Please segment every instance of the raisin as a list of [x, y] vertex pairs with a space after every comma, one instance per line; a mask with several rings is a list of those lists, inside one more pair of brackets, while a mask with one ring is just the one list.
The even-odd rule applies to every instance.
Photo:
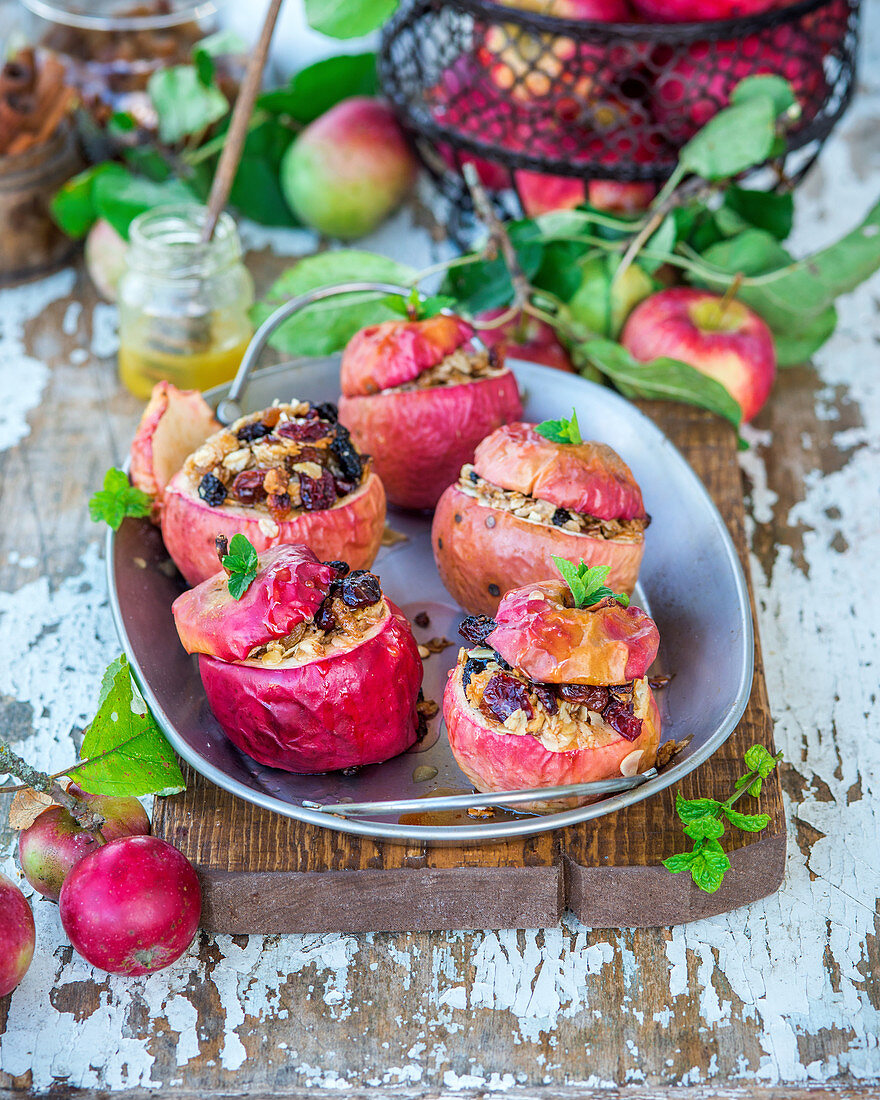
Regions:
[[636, 740], [642, 731], [642, 720], [635, 717], [631, 703], [627, 704], [615, 701], [609, 704], [602, 713], [603, 720], [629, 742]]
[[415, 625], [423, 629], [427, 628], [430, 624], [430, 617], [426, 611], [420, 611], [414, 616], [414, 620]]
[[330, 508], [335, 503], [337, 496], [332, 476], [326, 468], [319, 479], [314, 479], [302, 473], [298, 475], [299, 479], [300, 493], [303, 508], [308, 511], [324, 510]]
[[332, 424], [338, 422], [338, 409], [336, 404], [332, 402], [322, 402], [312, 406], [309, 413], [315, 413], [322, 420]]
[[474, 658], [467, 658], [463, 669], [462, 678], [463, 687], [467, 688], [473, 675], [478, 674], [484, 671], [487, 663], [486, 659]]
[[342, 580], [341, 593], [343, 602], [348, 606], [354, 609], [364, 608], [375, 604], [382, 596], [381, 586], [378, 577], [366, 570], [354, 570], [346, 575]]
[[328, 425], [319, 420], [309, 421], [288, 421], [277, 428], [276, 434], [281, 437], [301, 442], [312, 442], [328, 436], [330, 430]]
[[534, 712], [525, 684], [514, 677], [503, 672], [492, 675], [485, 688], [480, 706], [481, 711], [501, 723], [518, 710], [523, 710], [528, 719], [533, 718]]
[[320, 605], [314, 617], [314, 621], [317, 628], [326, 632], [332, 631], [336, 624], [336, 620], [331, 607], [332, 601], [332, 597], [328, 596]]
[[458, 629], [460, 634], [473, 645], [482, 645], [489, 634], [493, 632], [497, 625], [494, 619], [484, 615], [474, 615], [465, 617]]
[[336, 459], [344, 478], [355, 483], [359, 483], [362, 477], [363, 467], [362, 459], [351, 442], [348, 430], [342, 425], [337, 422], [334, 438], [330, 445], [330, 449]]
[[535, 695], [548, 714], [553, 715], [558, 714], [558, 701], [552, 686], [543, 684], [533, 684], [532, 690]]
[[349, 564], [343, 561], [337, 560], [332, 560], [321, 563], [335, 570], [339, 577], [345, 576], [350, 570]]
[[227, 496], [227, 490], [223, 482], [211, 473], [207, 473], [202, 478], [199, 484], [198, 491], [199, 496], [211, 507], [216, 507], [223, 504]]
[[236, 433], [240, 442], [249, 443], [271, 434], [272, 428], [260, 421], [256, 421], [245, 425]]
[[265, 499], [266, 493], [263, 484], [265, 470], [256, 469], [243, 471], [236, 476], [231, 487], [231, 495], [241, 503], [247, 505], [252, 505]]
[[477, 484], [480, 479], [475, 469], [471, 469], [469, 472], [469, 477], [472, 483]]
[[558, 507], [555, 511], [552, 517], [552, 523], [557, 526], [564, 526], [571, 518], [570, 512], [564, 508]]
[[334, 478], [334, 483], [338, 496], [341, 497], [348, 495], [356, 488], [355, 484], [340, 478]]
[[601, 713], [611, 700], [607, 687], [575, 684], [563, 684], [558, 686], [557, 693], [563, 699], [574, 704], [586, 706], [590, 710]]
[[276, 520], [284, 517], [289, 513], [291, 506], [291, 498], [288, 492], [278, 494], [270, 494], [267, 499], [267, 506], [271, 514]]

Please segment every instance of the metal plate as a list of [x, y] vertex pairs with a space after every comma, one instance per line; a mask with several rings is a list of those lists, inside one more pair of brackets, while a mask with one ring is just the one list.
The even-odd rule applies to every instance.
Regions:
[[[158, 530], [145, 520], [128, 520], [108, 538], [107, 555], [111, 603], [120, 638], [149, 706], [177, 752], [206, 778], [235, 794], [269, 810], [338, 831], [405, 841], [457, 844], [540, 833], [616, 811], [677, 782], [717, 750], [734, 729], [745, 708], [752, 684], [754, 639], [746, 585], [733, 544], [722, 519], [696, 475], [658, 427], [618, 395], [576, 376], [513, 360], [529, 422], [560, 417], [576, 407], [583, 435], [611, 444], [631, 466], [652, 516], [637, 596], [654, 617], [661, 633], [660, 665], [675, 677], [659, 695], [664, 737], [692, 741], [659, 776], [640, 787], [584, 807], [541, 817], [503, 814], [491, 819], [439, 825], [406, 824], [390, 817], [346, 820], [305, 809], [301, 801], [355, 801], [424, 796], [437, 789], [472, 790], [450, 753], [440, 716], [430, 723], [431, 735], [413, 750], [383, 764], [368, 766], [349, 778], [339, 773], [301, 777], [257, 764], [227, 741], [208, 708], [195, 663], [180, 647], [169, 608], [184, 584], [167, 557]], [[389, 510], [388, 524], [408, 539], [381, 550], [375, 566], [387, 594], [412, 618], [421, 610], [429, 613], [430, 627], [415, 632], [420, 641], [439, 635], [456, 641], [461, 613], [439, 582], [430, 546], [430, 517]], [[334, 400], [339, 392], [339, 362], [337, 357], [263, 369], [252, 377], [243, 406], [247, 411], [266, 407], [275, 399]], [[439, 702], [458, 643], [425, 661], [424, 694]], [[415, 782], [414, 771], [424, 764], [438, 769], [430, 782]], [[214, 404], [225, 394], [225, 386], [207, 394]]]

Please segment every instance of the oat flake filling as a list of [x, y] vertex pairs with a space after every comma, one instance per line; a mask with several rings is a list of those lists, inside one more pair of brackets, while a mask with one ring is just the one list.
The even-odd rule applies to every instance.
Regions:
[[409, 392], [422, 389], [455, 386], [501, 375], [507, 370], [496, 349], [479, 349], [460, 347], [448, 355], [437, 365], [424, 371], [414, 379], [404, 384], [381, 391], [383, 393]]

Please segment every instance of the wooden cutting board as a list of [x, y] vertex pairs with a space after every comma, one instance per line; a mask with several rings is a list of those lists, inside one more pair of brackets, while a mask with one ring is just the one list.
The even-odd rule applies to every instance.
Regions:
[[[778, 773], [765, 783], [759, 806], [772, 817], [769, 827], [758, 835], [729, 829], [725, 841], [733, 865], [715, 895], [697, 890], [686, 874], [670, 875], [659, 862], [686, 845], [674, 808], [674, 790], [668, 790], [617, 813], [550, 834], [477, 846], [430, 847], [418, 844], [400, 845], [333, 832], [277, 815], [235, 797], [189, 770], [185, 793], [156, 801], [154, 832], [175, 844], [197, 866], [204, 892], [203, 926], [211, 931], [237, 933], [401, 931], [549, 926], [558, 924], [567, 908], [591, 927], [655, 926], [681, 923], [737, 908], [775, 891], [783, 879], [786, 845], [785, 826]], [[726, 521], [749, 578], [742, 487], [733, 430], [716, 417], [688, 406], [644, 402], [641, 406], [676, 444], [705, 484]], [[678, 786], [685, 797], [727, 799], [742, 768], [743, 752], [757, 742], [776, 752], [758, 638], [752, 696], [738, 728], [722, 748]]]

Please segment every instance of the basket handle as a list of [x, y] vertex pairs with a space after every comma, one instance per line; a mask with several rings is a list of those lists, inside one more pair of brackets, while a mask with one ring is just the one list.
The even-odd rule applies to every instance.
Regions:
[[413, 288], [383, 282], [357, 281], [317, 289], [291, 299], [276, 309], [256, 330], [243, 356], [238, 370], [226, 396], [217, 405], [216, 416], [223, 425], [228, 425], [242, 415], [239, 401], [245, 389], [252, 369], [274, 331], [287, 319], [313, 303], [326, 299], [350, 293], [372, 291], [406, 297]]

